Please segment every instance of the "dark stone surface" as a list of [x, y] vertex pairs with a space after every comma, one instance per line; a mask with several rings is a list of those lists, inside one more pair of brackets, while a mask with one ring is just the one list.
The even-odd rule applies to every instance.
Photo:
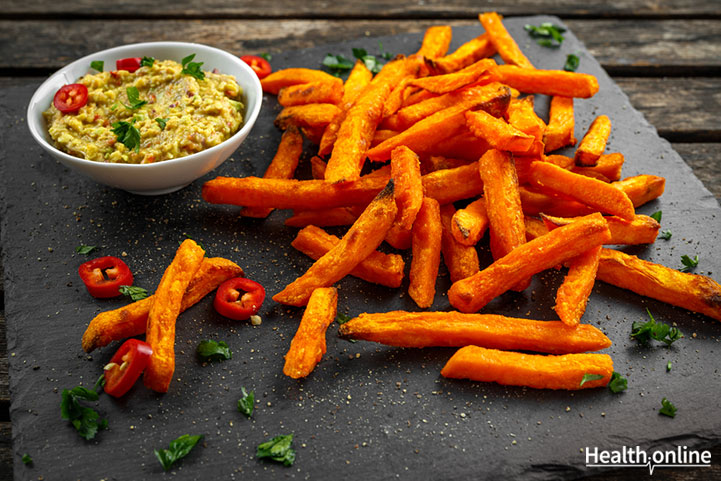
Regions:
[[[146, 479], [163, 473], [152, 452], [183, 434], [205, 434], [204, 443], [173, 468], [178, 479], [305, 478], [432, 479], [559, 479], [599, 472], [585, 468], [585, 447], [609, 449], [639, 445], [644, 448], [709, 447], [721, 438], [721, 377], [717, 369], [719, 322], [600, 283], [594, 288], [584, 320], [600, 327], [615, 343], [607, 352], [613, 357], [616, 369], [629, 379], [629, 390], [617, 396], [604, 389], [573, 393], [544, 391], [444, 379], [438, 373], [453, 349], [408, 350], [339, 340], [335, 325], [328, 330], [328, 352], [308, 380], [297, 382], [282, 375], [283, 358], [303, 311], [265, 302], [262, 326], [228, 322], [214, 313], [210, 297], [181, 315], [177, 323], [175, 379], [168, 394], [159, 396], [138, 385], [121, 401], [102, 395], [96, 407], [111, 425], [91, 442], [83, 441], [59, 415], [60, 392], [81, 383], [91, 387], [118, 345], [112, 345], [89, 356], [80, 349], [80, 336], [95, 313], [125, 304], [123, 299], [102, 301], [89, 298], [76, 275], [77, 266], [87, 259], [73, 253], [77, 244], [99, 245], [96, 255], [122, 255], [136, 275], [136, 284], [153, 290], [185, 234], [203, 242], [211, 256], [226, 256], [242, 265], [248, 276], [266, 285], [269, 298], [312, 264], [288, 245], [296, 232], [282, 224], [285, 213], [276, 213], [265, 221], [238, 218], [236, 208], [208, 205], [200, 199], [201, 180], [179, 192], [156, 198], [139, 197], [95, 184], [62, 167], [35, 146], [25, 126], [24, 111], [35, 85], [0, 91], [3, 124], [0, 163], [2, 237], [16, 479]], [[560, 51], [538, 47], [523, 33], [523, 25], [549, 19], [509, 19], [509, 29], [537, 68], [561, 68], [567, 53], [581, 52], [581, 71], [597, 75], [602, 89], [593, 99], [576, 101], [578, 138], [596, 114], [609, 114], [615, 126], [608, 149], [626, 154], [625, 176], [648, 173], [667, 177], [666, 195], [639, 210], [646, 214], [663, 209], [663, 229], [673, 229], [673, 239], [629, 251], [668, 266], [680, 266], [681, 254], [700, 255], [699, 273], [719, 274], [721, 262], [716, 255], [721, 216], [717, 202], [670, 147], [639, 114], [570, 32]], [[206, 177], [261, 175], [281, 136], [271, 124], [278, 107], [270, 96], [250, 138], [227, 163]], [[553, 320], [552, 304], [561, 275], [554, 271], [537, 276], [526, 293], [502, 295], [483, 311]], [[415, 308], [405, 289], [391, 290], [348, 278], [340, 282], [339, 312], [351, 314]], [[327, 51], [351, 56], [350, 47], [360, 46], [376, 54], [379, 39], [387, 52], [411, 53], [419, 47], [420, 35], [402, 35], [275, 55], [274, 67], [317, 65]], [[677, 324], [686, 337], [670, 347], [641, 348], [628, 339], [632, 321], [645, 320], [647, 307], [659, 321]], [[254, 460], [256, 445], [273, 436], [294, 432], [297, 460], [292, 469]], [[233, 351], [232, 361], [202, 366], [193, 354], [198, 341], [208, 338], [227, 341]], [[241, 386], [255, 390], [258, 405], [251, 421], [235, 410]], [[442, 269], [434, 309], [449, 309], [445, 293], [451, 283]], [[657, 414], [664, 396], [679, 408], [675, 420]], [[456, 29], [454, 45], [478, 35], [480, 27]], [[35, 463], [30, 470], [19, 461], [22, 454], [30, 453]], [[486, 242], [479, 247], [482, 260], [490, 259]], [[547, 102], [537, 99], [542, 112]], [[674, 370], [665, 372], [670, 359]]]

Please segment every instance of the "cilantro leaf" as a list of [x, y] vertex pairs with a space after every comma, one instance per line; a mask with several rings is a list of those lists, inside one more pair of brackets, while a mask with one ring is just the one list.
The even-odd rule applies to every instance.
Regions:
[[132, 301], [138, 301], [147, 298], [148, 294], [147, 290], [141, 287], [135, 286], [121, 285], [119, 288], [119, 292], [123, 295], [130, 297]]
[[188, 455], [195, 446], [203, 437], [202, 435], [192, 435], [185, 434], [170, 442], [169, 449], [157, 449], [153, 451], [163, 467], [165, 471], [168, 471], [176, 461]]
[[650, 215], [650, 217], [660, 223], [662, 218], [662, 211], [659, 210]]
[[341, 313], [337, 313], [336, 321], [337, 321], [339, 325], [341, 325], [347, 322], [352, 319], [352, 317], [346, 314]]
[[232, 354], [227, 344], [223, 341], [203, 340], [198, 345], [196, 351], [199, 357], [204, 361], [220, 361], [232, 359]]
[[267, 61], [269, 61], [273, 58], [272, 57], [269, 53], [265, 52], [261, 53], [260, 52], [259, 56]]
[[291, 448], [293, 438], [293, 434], [277, 436], [266, 442], [261, 444], [257, 448], [256, 457], [260, 459], [264, 458], [268, 458], [274, 461], [279, 462], [287, 466], [291, 466], [295, 459], [296, 454], [295, 450]]
[[670, 372], [672, 368], [672, 362], [669, 360], [667, 363], [666, 368], [667, 372]]
[[125, 145], [128, 149], [132, 150], [134, 149], [136, 153], [139, 152], [140, 144], [140, 133], [138, 129], [131, 124], [136, 120], [130, 122], [122, 121], [111, 123], [112, 131], [116, 136], [118, 141]]
[[96, 391], [80, 386], [78, 386], [70, 390], [66, 389], [62, 391], [61, 406], [61, 418], [70, 421], [78, 432], [80, 436], [87, 440], [93, 439], [96, 435], [99, 429], [104, 429], [107, 425], [107, 420], [99, 419], [99, 414], [95, 410], [80, 403], [80, 400], [93, 401], [97, 401], [99, 397]]
[[167, 121], [170, 119], [164, 118], [155, 118], [154, 121], [158, 124], [161, 129], [161, 130], [165, 130], [167, 123]]
[[24, 463], [22, 464], [28, 465], [33, 463], [33, 461], [30, 455], [26, 453], [22, 456], [21, 461]]
[[140, 63], [141, 67], [145, 66], [146, 67], [152, 67], [155, 61], [156, 60], [152, 57], [143, 56]]
[[649, 310], [647, 310], [650, 320], [645, 323], [637, 322], [633, 322], [632, 327], [631, 337], [644, 345], [648, 345], [652, 339], [663, 342], [670, 345], [677, 340], [683, 337], [679, 329], [668, 325], [662, 322], [656, 322]]
[[242, 413], [249, 418], [250, 418], [253, 412], [255, 399], [254, 398], [254, 391], [250, 391], [248, 394], [243, 386], [241, 388], [242, 397], [238, 401], [237, 405], [238, 411]]
[[566, 71], [570, 71], [574, 72], [578, 69], [580, 62], [579, 57], [575, 54], [568, 54], [563, 69]]
[[585, 373], [579, 385], [580, 388], [582, 386], [587, 382], [603, 379], [604, 376], [599, 374], [593, 374]]
[[140, 100], [139, 96], [139, 92], [137, 88], [133, 86], [126, 88], [126, 92], [129, 104], [123, 104], [127, 109], [132, 110], [137, 110], [148, 103], [146, 102], [148, 101]]
[[524, 28], [532, 38], [536, 39], [537, 44], [545, 47], [554, 48], [559, 48], [564, 39], [562, 33], [566, 31], [566, 29], [548, 22], [544, 22], [540, 26], [536, 26], [528, 24], [525, 25]]
[[664, 397], [661, 402], [663, 407], [659, 410], [659, 414], [674, 418], [676, 414], [677, 409], [668, 399]]
[[79, 254], [86, 255], [96, 249], [96, 246], [93, 246], [81, 245], [76, 247], [75, 251]]
[[622, 376], [618, 372], [613, 372], [611, 379], [608, 385], [609, 389], [614, 393], [619, 393], [627, 389], [627, 379]]
[[659, 237], [664, 240], [668, 240], [671, 239], [672, 235], [672, 234], [671, 230], [663, 230], [659, 236]]
[[377, 60], [375, 56], [369, 55], [365, 49], [359, 48], [353, 48], [352, 50], [355, 58], [361, 60], [369, 70], [373, 73], [378, 73], [381, 69], [383, 65]]
[[326, 66], [332, 74], [337, 76], [344, 72], [352, 69], [354, 65], [352, 61], [346, 58], [341, 55], [335, 55], [328, 53], [322, 61], [322, 65]]
[[699, 258], [697, 254], [693, 259], [689, 256], [687, 255], [683, 255], [681, 259], [684, 266], [684, 267], [680, 268], [679, 270], [683, 272], [687, 272], [697, 266], [699, 262]]
[[91, 61], [90, 66], [91, 68], [96, 70], [99, 72], [103, 72], [104, 66], [104, 61], [100, 61], [96, 60], [97, 61]]
[[203, 62], [191, 62], [195, 58], [195, 54], [191, 54], [181, 60], [182, 69], [181, 73], [191, 76], [199, 80], [204, 80], [205, 76], [204, 72], [200, 68], [203, 64]]

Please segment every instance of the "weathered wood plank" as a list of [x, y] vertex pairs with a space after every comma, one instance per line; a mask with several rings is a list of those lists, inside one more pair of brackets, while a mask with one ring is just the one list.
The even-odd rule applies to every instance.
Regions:
[[694, 16], [709, 15], [718, 16], [718, 4], [713, 0], [670, 0], [662, 2], [655, 0], [610, 0], [602, 2], [591, 2], [579, 0], [520, 0], [512, 2], [490, 0], [481, 5], [473, 0], [428, 0], [421, 2], [406, 2], [391, 0], [378, 0], [359, 2], [330, 2], [326, 0], [310, 0], [302, 2], [291, 0], [277, 0], [273, 2], [254, 0], [240, 2], [232, 0], [210, 0], [199, 2], [192, 0], [164, 0], [152, 2], [141, 0], [126, 0], [122, 2], [101, 2], [94, 0], [70, 0], [61, 2], [46, 0], [30, 2], [22, 0], [4, 0], [3, 15], [39, 15], [54, 16], [58, 15], [74, 18], [85, 16], [106, 16], [116, 18], [166, 17], [187, 18], [225, 18], [232, 17], [255, 18], [379, 18], [474, 18], [481, 8], [485, 10], [495, 10], [505, 15], [551, 14], [568, 17], [576, 16], [591, 17], [643, 16], [666, 17], [677, 15]]

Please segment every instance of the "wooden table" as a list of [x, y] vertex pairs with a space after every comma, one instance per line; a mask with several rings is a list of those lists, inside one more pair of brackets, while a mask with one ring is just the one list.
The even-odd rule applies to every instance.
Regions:
[[[675, 148], [717, 199], [721, 199], [721, 71], [721, 7], [716, 0], [610, 0], [604, 3], [575, 0], [519, 0], [512, 2], [489, 1], [482, 5], [470, 0], [444, 0], [345, 2], [277, 0], [273, 2], [218, 0], [196, 2], [192, 0], [100, 2], [91, 0], [48, 1], [4, 0], [0, 15], [0, 88], [39, 81], [70, 61], [102, 48], [142, 41], [181, 40], [209, 44], [236, 54], [274, 52], [303, 48], [359, 37], [421, 31], [436, 24], [477, 25], [477, 8], [494, 9], [505, 16], [547, 14], [561, 17], [650, 121]], [[12, 480], [13, 458], [9, 412], [10, 399], [3, 299], [0, 295], [0, 470], [0, 480]], [[654, 480], [685, 480], [721, 478], [721, 447], [713, 448], [713, 468], [695, 471], [684, 469], [654, 471]], [[630, 480], [640, 476], [636, 469], [588, 478]]]

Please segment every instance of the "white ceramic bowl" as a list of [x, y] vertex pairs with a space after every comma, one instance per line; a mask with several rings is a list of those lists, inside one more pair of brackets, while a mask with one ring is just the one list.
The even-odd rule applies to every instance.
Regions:
[[[121, 46], [91, 54], [68, 65], [55, 73], [40, 86], [31, 99], [27, 112], [28, 126], [34, 138], [43, 149], [66, 166], [103, 184], [141, 195], [158, 195], [179, 190], [223, 163], [239, 146], [248, 135], [258, 116], [262, 101], [262, 89], [257, 76], [247, 64], [234, 55], [216, 48], [194, 43], [172, 42], [151, 42]], [[57, 90], [65, 84], [76, 83], [79, 78], [91, 71], [90, 61], [103, 60], [107, 70], [115, 67], [116, 60], [131, 57], [149, 56], [161, 60], [179, 61], [192, 53], [196, 53], [195, 62], [203, 62], [202, 69], [206, 71], [217, 69], [221, 73], [233, 75], [242, 89], [246, 108], [243, 127], [229, 139], [214, 147], [185, 157], [167, 160], [151, 164], [125, 164], [105, 163], [81, 159], [65, 153], [55, 147], [49, 135], [42, 112], [48, 109]]]

